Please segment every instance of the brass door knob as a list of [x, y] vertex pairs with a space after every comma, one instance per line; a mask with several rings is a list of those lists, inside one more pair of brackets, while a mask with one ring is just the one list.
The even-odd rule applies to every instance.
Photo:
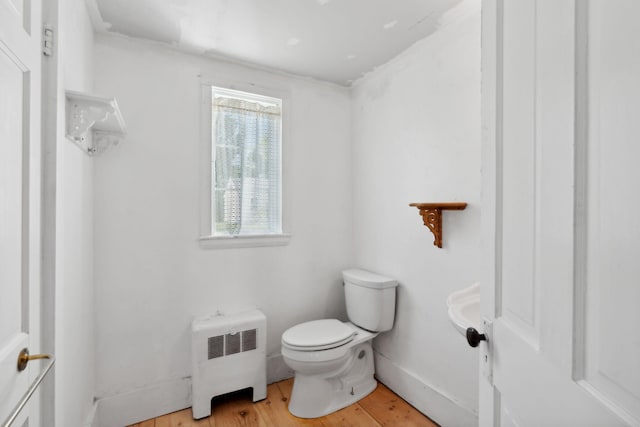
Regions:
[[24, 347], [19, 354], [17, 362], [17, 370], [20, 372], [24, 370], [27, 366], [29, 361], [33, 360], [42, 359], [50, 359], [52, 355], [48, 354], [42, 354], [30, 355], [28, 349]]

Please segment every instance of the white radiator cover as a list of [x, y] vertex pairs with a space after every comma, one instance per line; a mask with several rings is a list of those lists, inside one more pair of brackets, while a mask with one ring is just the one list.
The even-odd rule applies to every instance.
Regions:
[[211, 415], [211, 399], [216, 396], [251, 387], [253, 391], [253, 402], [266, 398], [266, 317], [260, 310], [254, 310], [233, 315], [219, 315], [196, 318], [192, 324], [192, 409], [194, 418], [199, 419]]

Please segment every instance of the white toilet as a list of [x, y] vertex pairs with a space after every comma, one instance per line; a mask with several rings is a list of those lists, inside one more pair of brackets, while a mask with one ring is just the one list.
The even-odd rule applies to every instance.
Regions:
[[282, 353], [285, 363], [295, 371], [294, 385], [288, 409], [293, 415], [303, 418], [315, 418], [329, 414], [356, 402], [373, 391], [376, 387], [371, 340], [380, 333], [389, 330], [393, 327], [397, 281], [364, 270], [352, 269], [343, 272], [346, 305], [349, 322], [344, 322], [334, 319], [315, 320], [297, 325], [284, 332], [282, 336]]

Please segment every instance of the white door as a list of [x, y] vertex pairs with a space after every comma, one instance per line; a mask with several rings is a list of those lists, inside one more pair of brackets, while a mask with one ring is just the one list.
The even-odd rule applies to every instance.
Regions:
[[[41, 169], [40, 165], [41, 55], [40, 51], [41, 29], [41, 15], [40, 2], [36, 0], [0, 0], [0, 423], [4, 422], [11, 410], [40, 371], [43, 362], [30, 362], [26, 370], [19, 373], [16, 366], [19, 353], [24, 348], [28, 348], [32, 353], [40, 351], [40, 264], [41, 252], [40, 231]], [[37, 426], [39, 413], [36, 397], [13, 425]]]
[[484, 317], [493, 321], [489, 344], [482, 343], [481, 358], [480, 426], [640, 426], [640, 173], [640, 3], [636, 0], [484, 0], [483, 5], [483, 232], [486, 251], [482, 301]]

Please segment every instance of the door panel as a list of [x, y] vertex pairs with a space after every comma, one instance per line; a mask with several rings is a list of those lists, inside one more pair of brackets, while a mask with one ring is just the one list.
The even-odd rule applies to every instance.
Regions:
[[634, 164], [640, 153], [637, 137], [640, 133], [640, 32], [634, 20], [640, 13], [640, 3], [633, 0], [608, 1], [490, 0], [483, 2], [483, 87], [492, 89], [484, 92], [484, 164], [495, 169], [484, 174], [483, 210], [493, 217], [484, 223], [485, 236], [495, 236], [488, 244], [489, 264], [496, 268], [485, 274], [483, 297], [494, 297], [494, 301], [483, 304], [483, 314], [494, 323], [489, 350], [493, 369], [493, 387], [482, 385], [480, 423], [487, 426], [599, 426], [640, 425], [640, 338], [633, 332], [640, 319], [637, 303], [640, 299], [640, 227], [636, 217], [640, 209], [640, 173]]
[[0, 270], [0, 282], [2, 286], [2, 296], [0, 300], [0, 397], [2, 415], [6, 414], [17, 401], [27, 386], [27, 379], [25, 375], [18, 375], [16, 368], [17, 353], [28, 344], [28, 298], [29, 284], [25, 277], [25, 265], [23, 240], [26, 236], [26, 223], [23, 219], [25, 203], [23, 195], [25, 191], [23, 153], [25, 149], [25, 127], [29, 125], [24, 121], [24, 69], [22, 64], [16, 63], [17, 58], [9, 56], [9, 51], [0, 48], [0, 91], [3, 95], [0, 100], [0, 116], [2, 120], [0, 127], [0, 257], [2, 264]]
[[597, 101], [589, 111], [588, 175], [586, 225], [587, 244], [586, 259], [586, 280], [581, 285], [585, 294], [583, 311], [585, 315], [585, 345], [579, 348], [585, 367], [583, 375], [586, 381], [609, 400], [640, 420], [640, 339], [637, 332], [640, 316], [637, 306], [640, 299], [640, 288], [637, 284], [640, 274], [640, 224], [638, 220], [640, 171], [637, 166], [640, 150], [638, 139], [640, 131], [640, 50], [636, 17], [640, 12], [638, 1], [617, 0], [614, 7], [607, 7], [601, 2], [592, 2], [589, 17], [589, 98]]
[[[41, 249], [40, 222], [41, 179], [40, 168], [40, 60], [40, 3], [34, 0], [0, 0], [0, 285], [0, 422], [4, 421], [31, 382], [39, 373], [40, 363], [30, 363], [26, 371], [18, 372], [16, 367], [19, 351], [27, 346], [33, 352], [40, 352], [40, 267]], [[36, 395], [26, 411], [18, 418], [14, 425], [39, 426], [38, 396]]]
[[502, 138], [510, 142], [502, 147], [504, 157], [510, 161], [503, 163], [503, 174], [510, 178], [502, 182], [502, 195], [511, 202], [503, 205], [504, 228], [510, 232], [503, 234], [503, 269], [501, 273], [504, 282], [511, 285], [503, 287], [498, 305], [506, 321], [510, 321], [533, 345], [537, 345], [536, 316], [536, 287], [534, 270], [536, 243], [536, 214], [534, 201], [536, 186], [536, 166], [537, 150], [535, 136], [535, 32], [533, 28], [535, 24], [534, 4], [527, 0], [516, 0], [505, 4], [511, 17], [504, 25], [504, 56], [518, 58], [518, 60], [504, 62], [503, 83], [504, 92], [510, 95], [504, 98]]
[[0, 195], [0, 258], [2, 265], [0, 276], [2, 283], [12, 283], [19, 286], [8, 286], [0, 299], [0, 310], [3, 314], [3, 321], [0, 325], [0, 345], [13, 339], [22, 329], [22, 241], [23, 237], [22, 216], [22, 199], [23, 187], [22, 183], [23, 121], [22, 113], [23, 85], [23, 70], [4, 53], [0, 50], [0, 80], [2, 89], [0, 103], [0, 115], [3, 119], [0, 129]]

